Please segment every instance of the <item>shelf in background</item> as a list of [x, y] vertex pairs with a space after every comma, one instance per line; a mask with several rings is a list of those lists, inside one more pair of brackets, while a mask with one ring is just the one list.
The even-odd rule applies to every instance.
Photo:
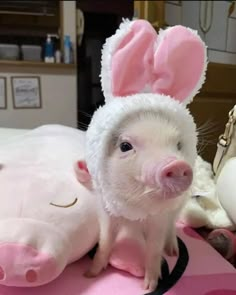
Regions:
[[74, 64], [55, 63], [36, 62], [32, 61], [18, 61], [4, 60], [0, 60], [0, 67], [3, 66], [23, 67], [30, 67], [39, 68], [58, 69], [63, 69], [67, 70], [72, 69], [76, 69], [76, 65]]

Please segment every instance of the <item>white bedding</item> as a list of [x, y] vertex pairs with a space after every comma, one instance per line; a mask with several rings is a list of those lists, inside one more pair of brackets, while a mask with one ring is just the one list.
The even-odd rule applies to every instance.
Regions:
[[0, 144], [4, 143], [7, 139], [13, 138], [15, 136], [21, 135], [27, 132], [29, 130], [25, 129], [21, 129], [5, 128], [0, 128]]

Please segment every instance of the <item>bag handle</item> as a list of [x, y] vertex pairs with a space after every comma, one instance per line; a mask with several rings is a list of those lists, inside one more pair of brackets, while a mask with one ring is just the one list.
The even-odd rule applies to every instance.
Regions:
[[223, 134], [219, 136], [219, 139], [217, 145], [217, 149], [213, 164], [213, 171], [216, 176], [216, 172], [217, 173], [221, 163], [224, 157], [231, 142], [235, 124], [236, 124], [236, 104], [230, 111], [228, 117], [229, 115], [229, 119], [225, 127], [225, 130]]

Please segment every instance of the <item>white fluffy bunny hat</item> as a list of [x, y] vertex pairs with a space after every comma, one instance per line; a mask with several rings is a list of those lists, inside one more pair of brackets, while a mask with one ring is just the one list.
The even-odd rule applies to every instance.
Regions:
[[101, 81], [105, 99], [105, 105], [96, 110], [87, 131], [86, 138], [86, 160], [88, 169], [93, 181], [93, 185], [101, 194], [106, 208], [115, 215], [119, 215], [126, 209], [103, 190], [105, 180], [103, 176], [103, 168], [109, 139], [118, 126], [129, 116], [142, 111], [164, 111], [166, 115], [175, 121], [177, 125], [184, 126], [186, 135], [191, 142], [193, 150], [197, 146], [196, 126], [186, 106], [198, 92], [204, 82], [207, 65], [207, 52], [206, 47], [196, 32], [180, 25], [161, 30], [158, 35], [150, 23], [144, 20], [137, 20], [129, 21], [125, 20], [113, 36], [107, 39], [102, 52], [102, 60]]

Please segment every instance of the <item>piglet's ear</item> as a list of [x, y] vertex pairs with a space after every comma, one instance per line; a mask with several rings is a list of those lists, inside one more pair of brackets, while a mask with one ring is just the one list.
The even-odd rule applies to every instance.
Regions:
[[161, 31], [159, 35], [159, 40], [154, 55], [153, 72], [154, 72], [152, 84], [152, 93], [160, 93], [168, 95], [181, 102], [187, 103], [191, 101], [192, 99], [198, 92], [204, 82], [207, 63], [207, 51], [205, 45], [195, 31], [182, 26], [175, 26], [164, 31]]
[[88, 170], [86, 162], [82, 160], [79, 161], [78, 160], [74, 166], [74, 168], [77, 180], [82, 184], [85, 184], [90, 182], [91, 181], [91, 177]]

